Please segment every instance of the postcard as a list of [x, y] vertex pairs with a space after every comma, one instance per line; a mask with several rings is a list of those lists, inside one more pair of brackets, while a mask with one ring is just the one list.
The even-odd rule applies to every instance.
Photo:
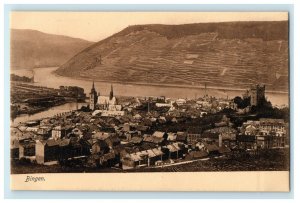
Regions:
[[10, 16], [10, 115], [10, 146], [11, 190], [79, 190], [102, 191], [233, 191], [286, 192], [290, 191], [290, 127], [289, 90], [289, 25], [288, 12], [97, 12], [11, 11]]

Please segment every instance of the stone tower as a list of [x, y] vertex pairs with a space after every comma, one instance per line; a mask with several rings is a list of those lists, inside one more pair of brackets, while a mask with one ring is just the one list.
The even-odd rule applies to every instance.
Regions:
[[261, 85], [257, 84], [258, 85], [254, 85], [250, 88], [249, 93], [251, 106], [258, 106], [262, 104], [264, 102], [265, 98], [265, 85]]
[[94, 86], [94, 80], [93, 82], [91, 91], [89, 95], [90, 95], [89, 106], [91, 110], [95, 110], [98, 98], [98, 96]]

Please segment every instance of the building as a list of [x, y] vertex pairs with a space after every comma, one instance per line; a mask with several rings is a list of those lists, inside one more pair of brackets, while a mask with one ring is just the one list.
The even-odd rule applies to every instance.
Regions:
[[197, 142], [201, 140], [201, 138], [202, 138], [200, 133], [188, 133], [187, 136], [187, 142], [188, 144], [192, 144]]
[[260, 131], [264, 133], [269, 134], [272, 132], [275, 133], [275, 136], [282, 137], [282, 136], [286, 136], [287, 131], [286, 128], [286, 124], [283, 119], [274, 119], [266, 118], [262, 118], [258, 121], [260, 121], [260, 125], [259, 127]]
[[155, 131], [152, 136], [155, 137], [159, 138], [163, 138], [165, 141], [168, 137], [168, 134], [164, 132], [159, 131]]
[[59, 142], [55, 140], [51, 139], [45, 141], [43, 140], [37, 140], [35, 147], [36, 155], [36, 160], [38, 164], [44, 164], [45, 162], [56, 161], [58, 160], [59, 150]]
[[253, 149], [257, 148], [257, 145], [256, 136], [248, 135], [237, 135], [236, 137], [236, 141], [238, 146], [243, 149]]
[[118, 103], [116, 97], [114, 95], [113, 87], [111, 84], [111, 88], [109, 96], [100, 96], [100, 94], [99, 94], [97, 102], [98, 105], [101, 110], [119, 111], [121, 110], [121, 106], [116, 103]]
[[11, 140], [10, 146], [10, 150], [11, 154], [10, 152], [11, 156], [11, 159], [18, 159], [19, 157], [19, 141], [17, 140]]
[[35, 141], [31, 139], [22, 139], [24, 140], [19, 140], [19, 158], [20, 160], [23, 156], [24, 157], [26, 158], [35, 156]]
[[257, 84], [252, 86], [249, 88], [243, 96], [245, 100], [245, 98], [250, 98], [250, 105], [253, 106], [258, 106], [262, 104], [265, 100], [265, 85], [261, 85]]
[[94, 86], [94, 80], [93, 83], [91, 91], [89, 95], [90, 95], [89, 103], [89, 107], [91, 110], [95, 110], [96, 109], [96, 105], [98, 100], [98, 96]]
[[126, 170], [127, 169], [137, 168], [142, 167], [154, 165], [156, 165], [156, 163], [163, 160], [163, 156], [164, 154], [161, 149], [162, 148], [153, 148], [151, 149], [145, 150], [132, 153], [128, 153], [124, 155], [121, 157], [122, 169]]
[[62, 127], [61, 125], [57, 125], [59, 126], [56, 126], [53, 128], [51, 134], [52, 134], [51, 138], [57, 140], [63, 138], [67, 136], [67, 134], [72, 132], [72, 129], [67, 127]]
[[125, 115], [125, 111], [121, 111], [113, 110], [115, 111], [105, 110], [96, 110], [92, 115], [94, 116], [98, 114], [99, 114], [104, 117], [110, 117], [123, 116]]

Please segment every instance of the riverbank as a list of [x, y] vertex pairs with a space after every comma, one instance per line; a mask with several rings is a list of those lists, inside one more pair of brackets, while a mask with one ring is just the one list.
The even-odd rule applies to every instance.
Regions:
[[25, 110], [15, 110], [15, 109], [12, 105], [11, 110], [11, 119], [13, 120], [19, 117], [20, 116], [28, 115], [32, 115], [38, 113], [49, 110], [51, 108], [62, 105], [69, 103], [73, 103], [70, 101], [61, 101], [53, 103], [53, 105], [45, 107], [46, 106], [38, 107], [34, 106], [30, 106]]
[[[94, 79], [86, 77], [70, 77], [61, 75], [56, 72], [54, 69], [51, 73], [57, 77], [66, 77], [72, 79], [89, 81], [93, 82], [92, 81], [104, 83], [110, 83], [124, 85], [130, 85], [143, 86], [162, 87], [182, 88], [183, 89], [189, 88], [190, 89], [199, 89], [203, 90], [206, 89], [210, 90], [229, 91], [245, 91], [248, 89], [246, 88], [241, 88], [225, 87], [213, 86], [197, 85], [184, 85], [165, 83], [156, 83], [136, 82], [122, 82], [114, 80], [106, 80]], [[266, 89], [266, 93], [279, 94], [289, 94], [289, 92], [287, 91], [275, 90], [277, 91], [267, 90]]]
[[50, 107], [47, 109], [43, 111], [38, 112], [33, 114], [23, 114], [19, 115], [13, 120], [11, 120], [11, 126], [16, 126], [20, 123], [22, 123], [33, 120], [37, 120], [45, 118], [52, 117], [58, 114], [67, 112], [75, 110], [87, 105], [87, 103], [83, 102], [84, 103], [68, 102], [67, 103], [60, 105], [52, 107]]
[[[192, 99], [201, 97], [207, 94], [207, 95], [218, 98], [230, 98], [232, 99], [237, 96], [241, 97], [245, 93], [245, 89], [240, 88], [212, 87], [208, 85], [206, 90], [204, 86], [193, 86], [177, 85], [159, 84], [137, 83], [136, 85], [133, 83], [120, 83], [117, 81], [111, 81], [99, 80], [97, 77], [95, 84], [95, 88], [97, 92], [100, 92], [100, 95], [108, 95], [112, 84], [113, 83], [114, 95], [119, 96], [145, 97], [150, 96], [163, 96], [174, 99], [179, 98], [183, 98]], [[38, 68], [34, 69], [34, 78], [35, 82], [34, 85], [39, 86], [45, 86], [51, 88], [59, 88], [59, 86], [78, 86], [84, 88], [84, 93], [89, 93], [91, 89], [92, 85], [92, 79], [86, 78], [74, 78], [66, 77], [59, 75], [54, 72], [58, 67], [48, 67], [44, 68]], [[266, 88], [267, 92], [266, 95], [269, 101], [271, 101], [273, 105], [282, 106], [289, 106], [289, 95], [283, 92], [273, 93]], [[20, 75], [22, 75], [22, 71], [20, 71]], [[15, 71], [16, 75], [19, 73]]]

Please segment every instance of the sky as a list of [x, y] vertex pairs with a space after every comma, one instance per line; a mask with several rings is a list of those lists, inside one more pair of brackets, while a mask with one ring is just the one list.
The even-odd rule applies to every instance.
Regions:
[[185, 24], [190, 23], [213, 22], [244, 21], [279, 21], [288, 19], [288, 12], [35, 12], [29, 11], [31, 12], [11, 12], [10, 17], [10, 27], [16, 29], [31, 29], [52, 34], [64, 35], [96, 42], [101, 40], [131, 25], [144, 24]]

